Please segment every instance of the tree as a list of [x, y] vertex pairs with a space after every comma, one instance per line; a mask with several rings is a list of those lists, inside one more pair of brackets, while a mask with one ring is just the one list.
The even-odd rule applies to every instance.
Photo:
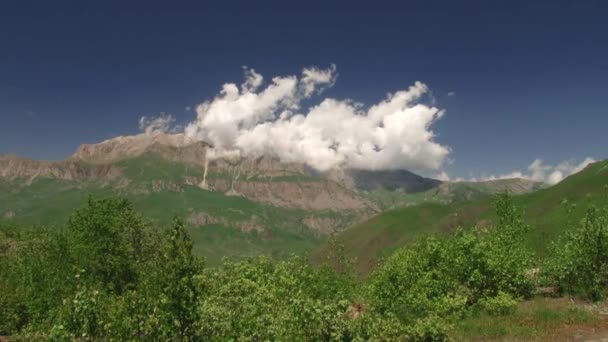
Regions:
[[202, 265], [192, 253], [192, 241], [181, 218], [175, 217], [172, 229], [168, 233], [162, 261], [160, 268], [159, 281], [161, 285], [161, 306], [163, 314], [163, 332], [168, 337], [176, 337], [180, 340], [192, 340], [196, 334], [195, 325], [198, 321], [198, 305], [200, 294], [200, 288], [196, 283], [195, 278], [202, 270]]
[[561, 290], [571, 293], [581, 292], [594, 301], [602, 298], [608, 285], [608, 209], [601, 210], [591, 205], [587, 210], [585, 217], [579, 223], [576, 229], [568, 231], [552, 248], [551, 256], [545, 266], [547, 275], [550, 282], [558, 286]]
[[152, 231], [144, 222], [142, 218], [133, 208], [131, 203], [125, 199], [96, 199], [89, 197], [85, 206], [74, 213], [68, 221], [66, 232], [69, 253], [74, 273], [79, 273], [84, 279], [93, 283], [100, 282], [104, 288], [120, 293], [137, 283], [137, 265], [147, 259], [150, 255], [152, 246], [150, 236]]

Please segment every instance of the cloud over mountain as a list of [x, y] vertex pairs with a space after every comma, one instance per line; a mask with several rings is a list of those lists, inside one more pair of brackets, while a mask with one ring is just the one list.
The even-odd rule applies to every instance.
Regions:
[[482, 177], [481, 180], [490, 180], [516, 178], [520, 178], [543, 182], [553, 185], [558, 183], [565, 178], [582, 170], [588, 165], [596, 161], [594, 158], [588, 157], [577, 164], [570, 160], [564, 161], [556, 165], [545, 165], [541, 159], [535, 159], [528, 167], [527, 172], [518, 171], [514, 171], [510, 173], [496, 176], [497, 175]]
[[175, 122], [175, 118], [171, 115], [162, 114], [157, 117], [152, 117], [142, 116], [139, 121], [139, 126], [140, 130], [147, 134], [150, 134], [154, 132], [164, 132], [173, 131], [180, 128], [178, 126], [174, 126]]
[[[204, 102], [196, 108], [197, 118], [185, 127], [186, 136], [211, 143], [215, 148], [216, 155], [235, 154], [254, 156], [266, 155], [278, 158], [284, 162], [301, 162], [322, 171], [338, 167], [344, 167], [375, 170], [384, 169], [432, 170], [440, 168], [450, 151], [449, 147], [437, 143], [431, 127], [434, 122], [443, 116], [444, 112], [433, 106], [421, 103], [421, 97], [429, 91], [425, 84], [417, 82], [408, 88], [387, 95], [385, 99], [367, 108], [351, 100], [324, 98], [311, 107], [301, 108], [302, 101], [320, 93], [325, 89], [334, 85], [337, 75], [334, 64], [325, 70], [314, 67], [303, 69], [301, 76], [275, 76], [265, 85], [263, 76], [251, 69], [245, 68], [245, 81], [239, 86], [234, 83], [224, 84], [219, 94], [214, 98]], [[157, 126], [163, 127], [161, 121]]]

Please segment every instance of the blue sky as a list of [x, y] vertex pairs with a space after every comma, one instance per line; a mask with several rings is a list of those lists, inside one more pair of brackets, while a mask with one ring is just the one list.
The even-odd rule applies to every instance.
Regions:
[[228, 5], [214, 5], [209, 2], [124, 2], [7, 1], [0, 4], [0, 152], [44, 159], [62, 159], [72, 153], [80, 143], [92, 143], [118, 135], [137, 133], [139, 117], [170, 113], [182, 124], [194, 119], [196, 114], [185, 109], [215, 97], [225, 82], [242, 83], [244, 64], [270, 79], [277, 75], [298, 75], [304, 67], [336, 65], [338, 75], [334, 86], [325, 91], [321, 99], [310, 98], [312, 105], [324, 98], [350, 99], [372, 106], [388, 93], [407, 88], [416, 81], [425, 82], [445, 115], [432, 126], [437, 142], [451, 149], [444, 169], [453, 179], [505, 174], [518, 170], [524, 171], [538, 157], [553, 166], [570, 159], [576, 164], [588, 156], [598, 159], [606, 158], [608, 118], [607, 94], [608, 64], [608, 3], [603, 1], [553, 1], [405, 1], [389, 3], [309, 2], [296, 5], [279, 2], [232, 2]]

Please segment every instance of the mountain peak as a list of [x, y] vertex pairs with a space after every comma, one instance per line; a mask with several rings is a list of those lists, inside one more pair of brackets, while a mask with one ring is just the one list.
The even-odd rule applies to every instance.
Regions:
[[[75, 153], [69, 158], [71, 159], [84, 161], [97, 164], [101, 164], [110, 163], [129, 158], [136, 157], [152, 150], [166, 148], [182, 148], [197, 144], [202, 145], [197, 141], [189, 137], [182, 133], [176, 134], [169, 134], [156, 131], [149, 133], [145, 133], [129, 136], [120, 136], [113, 138], [94, 144], [84, 144], [80, 145]], [[202, 146], [209, 146], [203, 143]]]

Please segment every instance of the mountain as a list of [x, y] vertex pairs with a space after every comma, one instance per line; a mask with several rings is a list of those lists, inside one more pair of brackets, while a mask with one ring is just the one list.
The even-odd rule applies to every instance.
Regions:
[[0, 156], [0, 178], [8, 181], [15, 180], [21, 180], [30, 185], [34, 180], [44, 178], [73, 181], [90, 180], [111, 181], [121, 176], [121, 170], [113, 165], [108, 164], [100, 165], [92, 165], [71, 161], [67, 161], [55, 162], [30, 160], [13, 155]]
[[[337, 237], [344, 245], [349, 254], [357, 259], [357, 268], [360, 273], [365, 275], [373, 268], [379, 259], [390, 254], [395, 249], [409, 243], [422, 234], [449, 232], [458, 227], [467, 228], [476, 225], [485, 226], [490, 225], [494, 217], [492, 198], [484, 197], [473, 201], [457, 201], [448, 203], [428, 202], [384, 212], [343, 232]], [[554, 186], [541, 188], [537, 191], [514, 195], [514, 202], [525, 210], [525, 219], [531, 226], [528, 238], [529, 245], [542, 256], [547, 245], [569, 227], [567, 222], [575, 222], [583, 216], [588, 205], [608, 206], [608, 160], [591, 164], [580, 172], [570, 176]], [[431, 191], [439, 191], [446, 186], [452, 189], [443, 189], [449, 193], [459, 192], [463, 188], [468, 189], [472, 183], [447, 183]], [[519, 181], [514, 183], [510, 182], [511, 188], [526, 192], [537, 185]], [[503, 187], [502, 181], [494, 181], [490, 183], [473, 184], [475, 190], [485, 187]], [[326, 246], [322, 246], [313, 253], [313, 260], [321, 260], [326, 252]], [[565, 204], [570, 204], [571, 213], [565, 208]]]
[[266, 253], [281, 257], [287, 254], [309, 251], [321, 243], [330, 232], [339, 231], [368, 219], [389, 208], [408, 206], [423, 202], [447, 203], [484, 197], [505, 189], [521, 192], [534, 191], [539, 184], [521, 180], [509, 180], [490, 183], [448, 183], [419, 176], [406, 170], [378, 171], [339, 169], [321, 173], [299, 163], [284, 163], [269, 157], [209, 158], [210, 145], [179, 134], [153, 133], [130, 136], [120, 136], [95, 144], [81, 145], [72, 156], [63, 161], [52, 162], [31, 160], [10, 155], [0, 157], [0, 216], [25, 224], [61, 224], [73, 210], [81, 205], [88, 194], [99, 196], [125, 196], [158, 227], [168, 224], [174, 215], [185, 217], [195, 241], [195, 248], [213, 261], [225, 256], [245, 256]]

